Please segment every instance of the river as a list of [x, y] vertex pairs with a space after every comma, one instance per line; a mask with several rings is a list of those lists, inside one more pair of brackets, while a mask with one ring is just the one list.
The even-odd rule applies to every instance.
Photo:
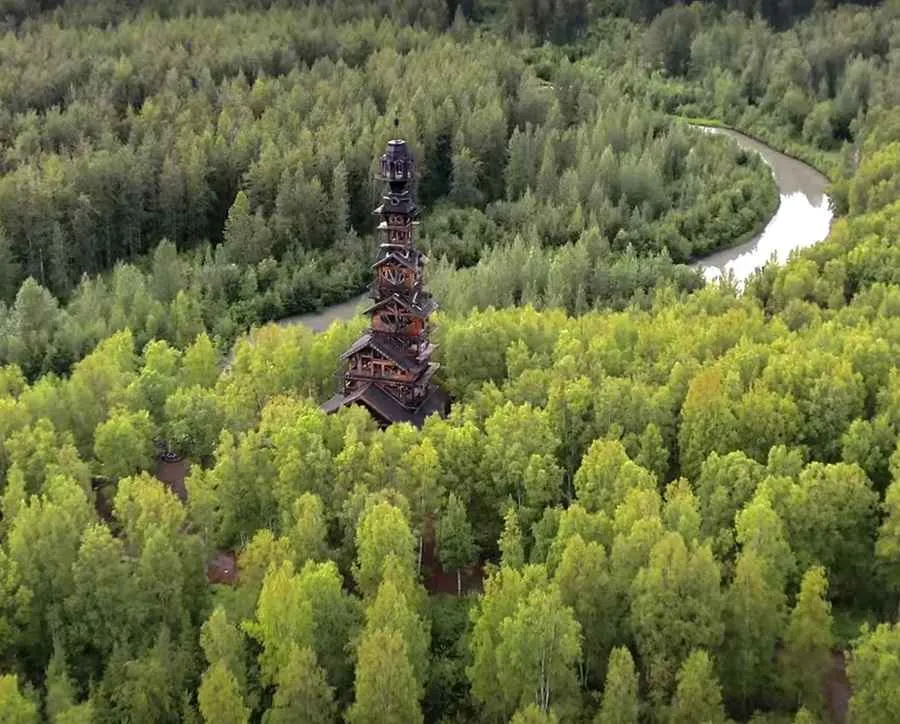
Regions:
[[[790, 157], [757, 140], [731, 129], [696, 126], [706, 132], [727, 135], [743, 148], [760, 154], [772, 170], [780, 198], [778, 209], [761, 233], [741, 245], [720, 250], [695, 262], [694, 266], [702, 269], [705, 277], [711, 281], [730, 271], [740, 287], [757, 268], [763, 265], [774, 255], [777, 261], [784, 262], [792, 251], [817, 243], [827, 236], [832, 218], [829, 197], [824, 193], [829, 180], [810, 165]], [[361, 311], [368, 298], [365, 294], [348, 301], [330, 306], [318, 312], [291, 316], [278, 321], [279, 325], [303, 324], [315, 331], [322, 331], [335, 321], [348, 319]]]
[[825, 190], [829, 180], [810, 165], [781, 153], [767, 145], [734, 130], [697, 126], [707, 132], [726, 135], [735, 140], [740, 147], [760, 154], [772, 170], [780, 198], [778, 210], [759, 234], [743, 244], [718, 251], [696, 262], [695, 266], [703, 269], [704, 275], [709, 281], [728, 271], [732, 272], [737, 283], [741, 286], [751, 274], [773, 257], [782, 264], [794, 250], [810, 246], [824, 239], [828, 234], [833, 214]]

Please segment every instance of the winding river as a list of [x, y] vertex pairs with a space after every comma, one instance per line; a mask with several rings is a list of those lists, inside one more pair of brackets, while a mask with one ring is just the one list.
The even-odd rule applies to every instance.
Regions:
[[[696, 126], [706, 132], [727, 135], [743, 148], [760, 154], [772, 170], [780, 197], [779, 207], [761, 233], [741, 245], [720, 250], [695, 262], [695, 266], [702, 269], [707, 280], [713, 280], [730, 271], [739, 285], [774, 255], [777, 261], [784, 262], [793, 250], [809, 246], [823, 240], [828, 233], [832, 218], [829, 200], [825, 192], [828, 181], [826, 177], [808, 164], [790, 157], [757, 140], [731, 129]], [[324, 331], [332, 322], [350, 318], [361, 310], [367, 299], [365, 294], [348, 301], [330, 306], [321, 311], [288, 317], [278, 321], [279, 325], [303, 324], [315, 331]]]
[[741, 148], [759, 153], [772, 170], [780, 197], [778, 210], [759, 234], [743, 244], [718, 251], [696, 262], [695, 266], [702, 268], [706, 279], [713, 280], [730, 271], [741, 286], [751, 274], [773, 257], [782, 264], [792, 251], [817, 243], [827, 236], [833, 216], [829, 199], [825, 193], [828, 179], [810, 165], [779, 152], [767, 145], [734, 130], [697, 126], [703, 131], [726, 135], [735, 140]]

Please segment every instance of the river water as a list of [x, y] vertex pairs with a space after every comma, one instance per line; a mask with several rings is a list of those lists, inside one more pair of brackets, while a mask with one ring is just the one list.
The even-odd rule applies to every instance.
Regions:
[[763, 143], [734, 130], [699, 126], [706, 132], [724, 134], [735, 140], [740, 147], [760, 154], [772, 170], [780, 198], [779, 208], [761, 233], [743, 244], [716, 252], [696, 262], [695, 266], [700, 267], [708, 280], [713, 280], [730, 271], [741, 286], [751, 274], [773, 257], [782, 264], [792, 251], [812, 245], [824, 239], [828, 234], [833, 214], [825, 190], [829, 179], [809, 165], [779, 152]]
[[[759, 235], [738, 246], [720, 250], [695, 262], [695, 266], [702, 269], [707, 280], [713, 281], [724, 273], [731, 272], [739, 286], [757, 269], [766, 263], [773, 255], [778, 262], [784, 262], [792, 251], [817, 243], [827, 236], [832, 218], [829, 199], [825, 193], [828, 182], [826, 177], [808, 164], [790, 157], [763, 143], [731, 129], [697, 126], [705, 132], [727, 135], [743, 148], [760, 154], [772, 170], [775, 182], [779, 191], [780, 201], [777, 211]], [[361, 311], [367, 303], [367, 295], [361, 295], [346, 302], [330, 306], [318, 312], [291, 316], [278, 321], [279, 325], [303, 324], [315, 331], [323, 331], [333, 322], [350, 318]]]

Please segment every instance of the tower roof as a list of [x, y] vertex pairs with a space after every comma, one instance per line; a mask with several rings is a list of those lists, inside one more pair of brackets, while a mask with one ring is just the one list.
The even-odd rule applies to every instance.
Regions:
[[364, 310], [364, 314], [369, 314], [385, 306], [389, 303], [394, 302], [418, 316], [422, 318], [427, 317], [436, 310], [438, 305], [430, 295], [426, 294], [416, 294], [412, 300], [408, 301], [398, 294], [394, 293], [377, 301]]
[[400, 367], [409, 372], [420, 372], [428, 365], [428, 361], [424, 362], [415, 357], [410, 356], [406, 349], [399, 343], [384, 335], [369, 332], [362, 335], [341, 357], [347, 359], [367, 348], [375, 350], [385, 357], [391, 359]]
[[404, 159], [408, 159], [410, 155], [406, 141], [403, 139], [393, 139], [388, 141], [385, 156], [393, 160]]
[[423, 262], [427, 260], [422, 252], [416, 249], [413, 253], [403, 254], [396, 250], [391, 250], [372, 264], [372, 268], [377, 268], [390, 261], [401, 265], [413, 270], [417, 268], [417, 261], [421, 258]]

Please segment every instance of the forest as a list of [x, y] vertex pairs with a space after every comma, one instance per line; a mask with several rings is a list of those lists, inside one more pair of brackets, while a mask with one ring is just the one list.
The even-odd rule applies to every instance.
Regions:
[[[0, 0], [0, 512], [0, 721], [16, 723], [478, 722], [627, 724], [897, 722], [900, 675], [900, 101], [900, 6], [751, 2], [674, 5], [629, 0], [317, 2], [295, 4], [161, 0], [144, 3]], [[428, 282], [441, 304], [436, 327], [441, 383], [454, 399], [450, 416], [380, 430], [361, 407], [324, 415], [341, 354], [367, 323], [360, 317], [320, 332], [263, 323], [351, 298], [364, 290], [373, 251], [374, 163], [397, 117], [418, 159], [422, 245], [432, 258]], [[737, 127], [812, 163], [828, 174], [837, 218], [826, 241], [755, 273], [741, 290], [730, 280], [707, 285], [689, 261], [752, 235], [773, 212], [778, 193], [763, 161], [688, 125], [699, 120]], [[158, 479], [169, 453], [184, 458], [184, 488]]]

